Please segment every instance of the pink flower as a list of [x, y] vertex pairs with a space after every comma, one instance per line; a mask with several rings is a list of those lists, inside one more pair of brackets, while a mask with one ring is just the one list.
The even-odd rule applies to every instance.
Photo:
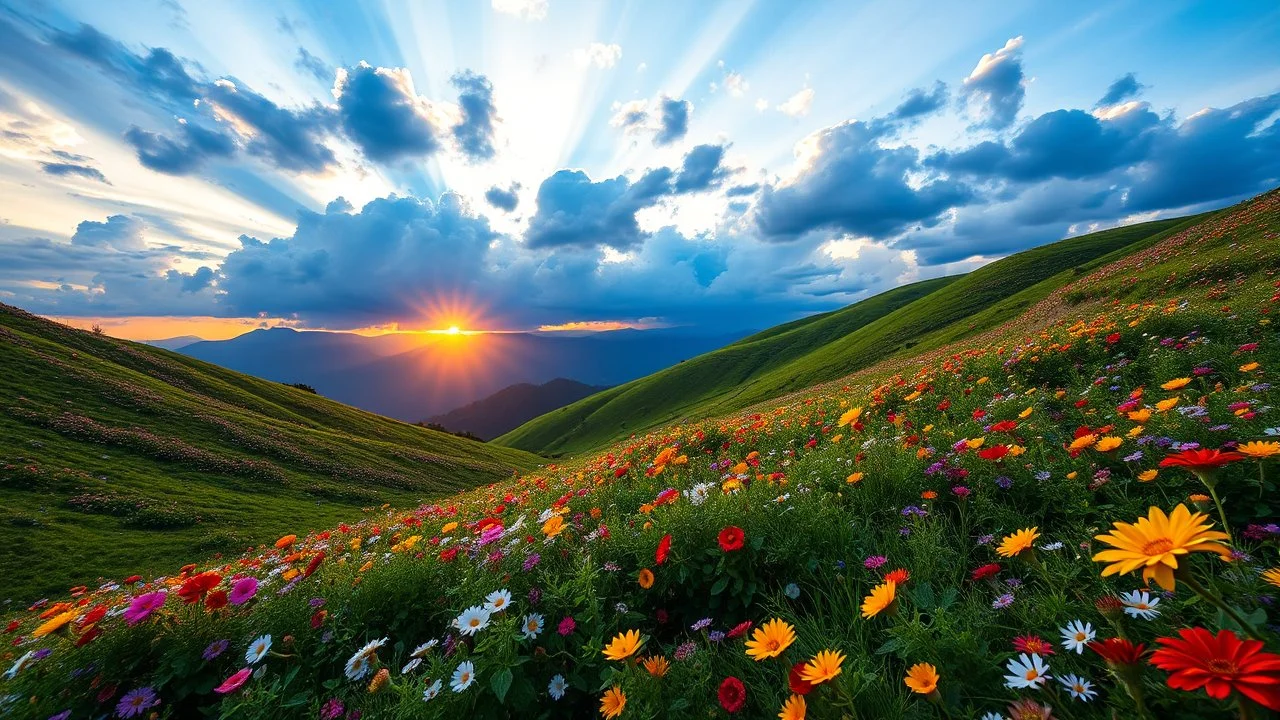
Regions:
[[127, 623], [132, 626], [146, 619], [157, 610], [164, 605], [168, 594], [164, 591], [157, 591], [136, 596], [132, 600], [129, 606], [124, 613]]
[[566, 616], [560, 623], [558, 629], [559, 634], [563, 636], [567, 636], [572, 633], [573, 633], [576, 627], [576, 621], [570, 616]]
[[231, 604], [238, 606], [250, 600], [256, 595], [259, 583], [257, 579], [252, 577], [245, 577], [238, 579], [233, 585], [229, 597]]
[[213, 690], [220, 694], [228, 694], [237, 690], [247, 681], [252, 672], [251, 668], [246, 667], [238, 671], [229, 677], [220, 685]]

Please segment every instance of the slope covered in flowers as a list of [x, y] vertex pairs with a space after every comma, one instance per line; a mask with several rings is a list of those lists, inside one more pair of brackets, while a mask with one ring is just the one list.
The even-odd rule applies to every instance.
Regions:
[[198, 559], [162, 578], [128, 578], [59, 596], [14, 613], [6, 630], [8, 671], [0, 687], [5, 709], [15, 717], [402, 717], [1165, 718], [1267, 717], [1280, 709], [1280, 642], [1272, 603], [1279, 583], [1275, 490], [1280, 424], [1272, 382], [1280, 357], [1272, 316], [1280, 302], [1280, 194], [1271, 193], [1056, 292], [999, 333], [927, 357], [904, 360], [735, 415], [660, 429], [592, 456], [419, 508], [386, 509], [350, 525], [281, 540], [246, 556]]

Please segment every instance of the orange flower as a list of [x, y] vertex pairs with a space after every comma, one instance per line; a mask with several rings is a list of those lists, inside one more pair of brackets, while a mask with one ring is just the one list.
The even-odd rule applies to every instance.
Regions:
[[653, 586], [655, 579], [653, 572], [647, 568], [640, 569], [638, 576], [638, 584], [644, 589], [649, 589]]

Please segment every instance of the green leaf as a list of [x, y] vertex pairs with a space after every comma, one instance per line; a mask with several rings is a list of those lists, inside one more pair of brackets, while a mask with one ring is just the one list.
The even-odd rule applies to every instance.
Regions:
[[878, 655], [883, 655], [897, 652], [903, 646], [900, 640], [896, 638], [891, 638], [880, 646], [874, 653]]
[[711, 595], [720, 595], [726, 588], [730, 579], [728, 575], [723, 575], [712, 585], [710, 592]]
[[513, 680], [513, 674], [510, 668], [504, 668], [491, 677], [490, 686], [499, 702], [504, 702]]

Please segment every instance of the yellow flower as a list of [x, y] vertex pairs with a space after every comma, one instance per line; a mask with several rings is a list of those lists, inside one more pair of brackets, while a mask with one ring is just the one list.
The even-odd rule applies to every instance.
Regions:
[[1018, 415], [1019, 419], [1024, 419], [1030, 416], [1033, 412], [1034, 408], [1029, 406]]
[[1172, 592], [1175, 588], [1174, 570], [1178, 568], [1178, 556], [1196, 552], [1215, 552], [1225, 559], [1230, 559], [1230, 550], [1218, 541], [1230, 539], [1226, 533], [1210, 529], [1213, 523], [1202, 513], [1191, 513], [1184, 504], [1179, 504], [1169, 516], [1158, 507], [1151, 507], [1147, 517], [1141, 518], [1135, 523], [1116, 522], [1110, 534], [1096, 535], [1096, 539], [1115, 548], [1102, 551], [1093, 556], [1093, 561], [1110, 563], [1102, 572], [1103, 577], [1131, 572], [1141, 568], [1144, 581], [1149, 582], [1153, 579], [1163, 588]]
[[1026, 452], [1026, 448], [1023, 446], [1017, 444], [1009, 445], [1009, 455], [1016, 457], [1022, 455]]
[[1138, 425], [1128, 431], [1127, 436], [1133, 438], [1140, 436], [1144, 430], [1144, 425]]
[[842, 427], [856, 422], [864, 409], [860, 406], [846, 411], [841, 415], [838, 421], [837, 427]]
[[1263, 580], [1272, 585], [1280, 588], [1280, 567], [1275, 568], [1271, 568], [1263, 572], [1261, 576]]
[[73, 609], [54, 616], [38, 627], [32, 634], [34, 638], [40, 638], [63, 629], [79, 615], [79, 610]]
[[369, 684], [367, 690], [370, 693], [377, 693], [389, 683], [389, 670], [386, 668], [380, 668], [377, 672]]
[[638, 576], [638, 584], [644, 589], [649, 589], [653, 586], [655, 579], [653, 572], [647, 568], [640, 569]]
[[1239, 371], [1244, 372], [1250, 372], [1259, 368], [1260, 367], [1259, 363], [1255, 362], [1250, 362], [1239, 367]]
[[361, 566], [358, 570], [359, 573], [363, 573], [367, 571], [372, 568], [374, 564], [372, 560], [369, 560]]
[[1095, 444], [1094, 449], [1100, 452], [1109, 452], [1116, 449], [1123, 444], [1123, 440], [1121, 438], [1114, 436], [1107, 436], [1102, 438]]
[[966, 440], [966, 444], [969, 449], [977, 449], [981, 447], [985, 441], [985, 437], [980, 437]]
[[892, 606], [896, 598], [896, 582], [889, 580], [873, 588], [871, 592], [864, 600], [861, 607], [861, 613], [864, 618], [870, 618]]
[[1038, 527], [1020, 529], [1020, 530], [1003, 538], [996, 553], [1002, 557], [1012, 557], [1031, 549], [1035, 540], [1039, 538]]
[[1072, 480], [1076, 478], [1078, 474], [1076, 471], [1072, 471], [1066, 475], [1066, 478]]
[[796, 637], [794, 628], [783, 620], [774, 618], [753, 631], [752, 636], [745, 644], [746, 648], [746, 654], [758, 662], [770, 658], [777, 657], [787, 649], [794, 641]]
[[1073, 440], [1068, 449], [1071, 450], [1080, 450], [1094, 445], [1097, 441], [1097, 436], [1093, 434], [1085, 434]]
[[854, 472], [849, 475], [846, 479], [847, 484], [855, 484], [861, 481], [864, 477], [864, 473], [860, 472]]
[[930, 694], [936, 690], [940, 677], [935, 666], [927, 663], [919, 663], [909, 668], [904, 683], [914, 692], [918, 694]]
[[450, 522], [443, 525], [440, 531], [440, 534], [443, 535], [450, 533], [457, 528], [459, 524], [456, 522]]
[[609, 660], [618, 661], [623, 660], [635, 654], [640, 648], [642, 644], [640, 632], [634, 629], [616, 635], [603, 650], [604, 656]]
[[1159, 401], [1156, 404], [1156, 409], [1160, 412], [1166, 412], [1176, 406], [1179, 401], [1179, 397], [1174, 397]]
[[601, 700], [600, 711], [603, 717], [607, 719], [611, 718], [615, 718], [621, 715], [626, 705], [626, 695], [622, 691], [620, 687], [616, 685], [606, 691]]
[[643, 667], [651, 676], [658, 677], [663, 677], [668, 672], [670, 665], [666, 658], [660, 655], [656, 655], [645, 658], [642, 662]]
[[811, 684], [816, 685], [830, 680], [837, 676], [841, 673], [841, 665], [846, 656], [836, 651], [824, 650], [817, 653], [804, 667], [801, 672], [802, 679]]
[[1151, 410], [1148, 408], [1143, 408], [1138, 410], [1129, 412], [1127, 414], [1128, 419], [1138, 423], [1144, 423], [1148, 421], [1152, 414]]
[[554, 515], [545, 522], [542, 527], [542, 531], [546, 537], [553, 538], [559, 535], [564, 529], [564, 521], [562, 517], [558, 515]]
[[1148, 469], [1138, 474], [1137, 479], [1141, 482], [1149, 482], [1155, 479], [1158, 474], [1158, 470], [1154, 469]]
[[1241, 453], [1250, 457], [1261, 459], [1270, 457], [1280, 453], [1280, 442], [1270, 441], [1261, 442], [1259, 441], [1252, 441], [1237, 446], [1236, 450]]
[[792, 694], [784, 704], [781, 711], [778, 716], [780, 720], [804, 720], [806, 716], [806, 703], [802, 695]]
[[1191, 382], [1191, 378], [1186, 377], [1171, 380], [1161, 385], [1161, 388], [1168, 391], [1174, 391], [1183, 388]]
[[843, 438], [843, 434], [837, 434], [831, 438], [830, 442], [833, 444], [839, 444]]

